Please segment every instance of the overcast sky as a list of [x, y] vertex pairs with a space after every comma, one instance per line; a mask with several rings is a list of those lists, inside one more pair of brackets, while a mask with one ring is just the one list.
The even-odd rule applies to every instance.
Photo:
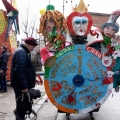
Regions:
[[[49, 1], [50, 1], [50, 4], [54, 5], [56, 9], [62, 12], [63, 12], [63, 1], [64, 1], [65, 10], [64, 11], [65, 15], [66, 15], [70, 14], [71, 10], [71, 0], [67, 0], [69, 2], [67, 3], [66, 4], [66, 0], [20, 0], [16, 0], [18, 8], [22, 8], [21, 7], [25, 5], [23, 4], [28, 4], [30, 1], [30, 6], [33, 11], [38, 11], [38, 13], [40, 9], [46, 8], [46, 7], [49, 3]], [[119, 0], [84, 0], [84, 1], [86, 5], [89, 4], [88, 11], [91, 12], [109, 13], [111, 13], [113, 10], [120, 9]], [[3, 0], [0, 0], [0, 9], [4, 9], [4, 7], [2, 1]], [[73, 4], [74, 6], [79, 3], [79, 0], [73, 0]], [[11, 0], [7, 0], [9, 1]]]
[[[16, 0], [18, 8], [18, 10], [21, 9], [23, 9], [26, 4], [27, 6], [28, 2], [31, 10], [32, 11], [36, 14], [37, 14], [38, 18], [37, 17], [39, 23], [40, 14], [39, 13], [40, 9], [45, 9], [46, 7], [49, 3], [55, 6], [55, 10], [56, 9], [62, 12], [63, 14], [63, 1], [64, 1], [64, 15], [67, 16], [72, 12], [71, 9], [71, 0], [67, 0], [67, 2], [66, 4], [66, 0], [20, 0]], [[113, 11], [119, 9], [120, 9], [120, 5], [119, 2], [120, 0], [84, 0], [85, 4], [88, 5], [89, 3], [88, 11], [91, 12], [105, 13], [109, 13], [109, 14]], [[5, 10], [4, 6], [2, 2], [2, 0], [0, 0], [0, 9], [1, 9]], [[73, 0], [73, 6], [74, 6], [79, 3], [79, 0]], [[118, 22], [120, 25], [120, 18], [119, 16]], [[11, 0], [7, 0], [9, 1]]]

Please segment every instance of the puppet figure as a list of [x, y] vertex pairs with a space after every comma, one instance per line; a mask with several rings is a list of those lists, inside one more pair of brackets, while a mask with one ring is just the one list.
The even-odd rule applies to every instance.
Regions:
[[[99, 29], [95, 27], [92, 26], [93, 21], [91, 15], [87, 12], [87, 8], [86, 8], [83, 0], [80, 0], [80, 1], [77, 7], [73, 8], [73, 12], [67, 17], [67, 23], [70, 34], [72, 41], [73, 44], [82, 44], [87, 46], [91, 46], [96, 43], [103, 42], [103, 37]], [[89, 112], [91, 117], [92, 120], [93, 118], [93, 114], [91, 113], [99, 111], [99, 106], [98, 108], [93, 110], [94, 111]]]
[[115, 48], [114, 50], [114, 46], [112, 46], [111, 42], [112, 44], [112, 38], [116, 37], [115, 36], [115, 32], [116, 34], [119, 30], [119, 26], [116, 22], [116, 21], [119, 16], [119, 15], [114, 12], [113, 11], [107, 23], [105, 23], [101, 26], [103, 34], [104, 40], [101, 45], [101, 52], [103, 53], [112, 54], [110, 53], [114, 52]]
[[[116, 36], [115, 35], [115, 32], [116, 34], [119, 30], [119, 26], [116, 22], [117, 19], [120, 15], [120, 10], [115, 10], [117, 11], [113, 11], [108, 22], [103, 24], [102, 27], [104, 34], [105, 35], [107, 36], [107, 39], [104, 39], [103, 45], [104, 46], [100, 49], [105, 51], [102, 52], [106, 52], [107, 50], [108, 56], [111, 51], [112, 55], [112, 56], [115, 61], [115, 63], [113, 69], [112, 68], [113, 73], [110, 74], [112, 74], [114, 79], [113, 84], [113, 88], [115, 88], [115, 91], [118, 92], [119, 92], [120, 78], [119, 74], [120, 76], [120, 49], [119, 36]], [[110, 48], [114, 48], [111, 50], [110, 52]], [[113, 38], [112, 38], [114, 35], [115, 37]]]
[[65, 40], [66, 42], [66, 37], [67, 27], [66, 20], [62, 13], [57, 10], [56, 11], [53, 5], [48, 5], [46, 8], [46, 12], [42, 15], [40, 19], [40, 23], [39, 34], [42, 33], [44, 37], [45, 47], [41, 49], [41, 53], [44, 63], [45, 61], [45, 60], [51, 56], [53, 56], [55, 51], [56, 52], [57, 52], [63, 49], [66, 45]]
[[[107, 43], [103, 40], [107, 38], [110, 38], [106, 40], [108, 41], [107, 47], [109, 45], [109, 41], [112, 36], [113, 38], [113, 34], [114, 36], [116, 32], [118, 32], [119, 29], [117, 25], [112, 26], [111, 23], [106, 26], [106, 24], [105, 24], [102, 26], [104, 34], [104, 36], [98, 28], [92, 26], [93, 20], [92, 22], [92, 17], [90, 15], [87, 11], [87, 9], [84, 4], [83, 0], [81, 0], [78, 6], [72, 9], [75, 11], [73, 12], [68, 16], [67, 21], [68, 29], [69, 29], [73, 44], [82, 44], [87, 46], [90, 47], [94, 48], [98, 50], [101, 49], [99, 45], [99, 44], [104, 43], [102, 44]], [[102, 62], [103, 60], [102, 64], [106, 67], [110, 65], [108, 64], [112, 64], [111, 59], [110, 60], [107, 65], [105, 64], [104, 63], [105, 59], [104, 61], [104, 56], [102, 55], [102, 60], [103, 58]], [[92, 114], [93, 111], [97, 112], [99, 110], [99, 106], [98, 108], [90, 112], [91, 118], [92, 119], [93, 119]], [[106, 82], [109, 81], [106, 76], [106, 78], [103, 81], [107, 80], [106, 81], [105, 85], [106, 84], [112, 84], [112, 79], [111, 82]], [[95, 53], [99, 53], [98, 51]], [[100, 50], [101, 55], [102, 54], [101, 52]], [[105, 53], [104, 51], [103, 53]]]
[[91, 45], [94, 43], [98, 42], [102, 42], [103, 41], [103, 37], [99, 29], [95, 27], [92, 26], [93, 21], [91, 16], [87, 11], [87, 9], [85, 5], [83, 0], [81, 0], [78, 5], [77, 7], [73, 8], [72, 7], [73, 11], [67, 18], [67, 23], [70, 34], [70, 35], [72, 39], [73, 44], [85, 44], [90, 46]]

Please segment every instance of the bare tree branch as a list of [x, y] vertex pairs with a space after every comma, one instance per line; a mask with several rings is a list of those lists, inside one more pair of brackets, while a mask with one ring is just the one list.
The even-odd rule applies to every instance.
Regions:
[[21, 17], [19, 18], [21, 18], [20, 23], [20, 27], [23, 32], [24, 33], [26, 37], [33, 36], [34, 33], [36, 33], [36, 27], [37, 13], [32, 13], [34, 12], [29, 10], [31, 10], [30, 7], [30, 3], [25, 5], [23, 5], [25, 6], [21, 8], [20, 13]]

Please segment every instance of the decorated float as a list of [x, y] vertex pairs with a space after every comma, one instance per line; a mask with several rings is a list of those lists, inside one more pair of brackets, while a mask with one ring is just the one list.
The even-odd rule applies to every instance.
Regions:
[[[65, 20], [64, 16], [58, 11], [54, 9], [52, 5], [48, 5], [47, 8], [49, 7], [43, 15], [41, 16], [40, 21], [41, 27], [40, 25], [39, 33], [41, 33], [45, 36], [45, 40], [46, 46], [40, 50], [45, 68], [44, 84], [47, 95], [52, 104], [57, 107], [61, 111], [67, 113], [75, 113], [80, 114], [87, 113], [100, 108], [103, 103], [107, 100], [112, 91], [113, 87], [113, 80], [112, 75], [110, 75], [115, 64], [114, 65], [115, 60], [113, 59], [114, 55], [112, 54], [116, 51], [111, 50], [111, 46], [109, 46], [107, 53], [101, 52], [101, 50], [96, 48], [96, 43], [100, 44], [105, 41], [102, 33], [99, 29], [92, 25], [93, 21], [91, 15], [88, 13], [83, 0], [80, 0], [79, 5], [74, 8], [72, 13], [67, 17], [67, 20]], [[71, 40], [67, 40], [66, 35], [69, 34]], [[70, 43], [66, 41], [72, 41]], [[58, 23], [59, 19], [61, 21]]]
[[[9, 62], [8, 60], [8, 65], [7, 76], [6, 77], [7, 81], [10, 81], [10, 75], [11, 61], [12, 55], [14, 51], [17, 47], [16, 39], [16, 35], [19, 31], [18, 18], [18, 10], [11, 5], [7, 0], [2, 0], [3, 3], [6, 9], [6, 11], [3, 11], [1, 8], [0, 13], [0, 47], [5, 46], [8, 48], [8, 52], [10, 53]], [[12, 25], [14, 24], [15, 26], [15, 30], [12, 29]]]

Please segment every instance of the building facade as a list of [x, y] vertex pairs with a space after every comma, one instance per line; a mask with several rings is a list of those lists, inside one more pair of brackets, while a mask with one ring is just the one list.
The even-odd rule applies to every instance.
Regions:
[[107, 22], [109, 20], [110, 14], [100, 13], [90, 12], [88, 13], [92, 16], [93, 20], [93, 26], [100, 28], [101, 28], [101, 26], [102, 24]]

